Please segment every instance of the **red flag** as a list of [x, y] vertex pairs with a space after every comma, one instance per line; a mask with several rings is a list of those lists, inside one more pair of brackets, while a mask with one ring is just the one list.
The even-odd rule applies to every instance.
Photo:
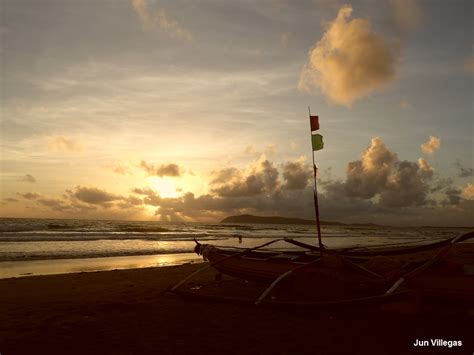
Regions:
[[319, 117], [317, 116], [310, 116], [310, 121], [311, 131], [315, 131], [319, 129]]

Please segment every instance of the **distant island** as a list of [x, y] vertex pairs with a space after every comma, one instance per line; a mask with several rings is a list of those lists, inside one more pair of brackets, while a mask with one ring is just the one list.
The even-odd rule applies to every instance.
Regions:
[[[219, 223], [243, 223], [266, 224], [286, 224], [309, 225], [315, 225], [315, 220], [309, 220], [297, 218], [291, 218], [276, 216], [257, 216], [245, 214], [243, 215], [231, 216], [224, 219]], [[346, 225], [346, 224], [338, 222], [320, 221], [321, 225]]]

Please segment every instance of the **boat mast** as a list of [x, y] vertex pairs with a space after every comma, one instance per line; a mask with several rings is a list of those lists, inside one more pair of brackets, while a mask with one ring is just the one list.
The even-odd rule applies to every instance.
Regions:
[[[317, 167], [315, 163], [314, 156], [314, 150], [312, 149], [311, 148], [312, 154], [313, 171], [314, 177], [314, 181], [313, 192], [315, 209], [315, 213], [317, 229], [319, 246], [322, 249], [324, 249], [324, 246], [322, 242], [321, 235], [320, 227], [319, 212], [318, 202], [317, 189]], [[311, 116], [310, 107], [308, 106], [309, 118], [310, 126], [310, 130], [311, 140], [313, 137], [312, 138], [311, 122]]]

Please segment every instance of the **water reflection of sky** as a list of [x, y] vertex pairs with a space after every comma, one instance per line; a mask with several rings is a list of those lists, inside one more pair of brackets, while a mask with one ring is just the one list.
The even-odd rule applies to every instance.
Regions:
[[192, 262], [200, 262], [203, 260], [194, 253], [185, 253], [181, 254], [153, 255], [128, 256], [124, 257], [91, 258], [83, 259], [68, 259], [46, 260], [0, 262], [0, 278], [20, 277], [27, 276], [69, 273], [98, 271], [152, 267], [158, 267], [176, 265]]

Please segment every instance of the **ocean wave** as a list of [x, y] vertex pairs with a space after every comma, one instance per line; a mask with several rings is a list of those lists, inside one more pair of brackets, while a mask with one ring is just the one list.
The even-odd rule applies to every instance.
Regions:
[[97, 234], [92, 233], [84, 234], [80, 233], [62, 234], [41, 234], [37, 234], [9, 235], [0, 237], [0, 243], [7, 242], [28, 242], [51, 241], [85, 241], [108, 240], [116, 241], [131, 240], [158, 241], [166, 242], [169, 241], [173, 242], [182, 241], [193, 241], [194, 239], [210, 241], [215, 240], [221, 240], [228, 239], [228, 236], [210, 236], [206, 234], [166, 235], [158, 234], [160, 235], [151, 235], [153, 234], [144, 235], [140, 233], [135, 234], [131, 233], [123, 234], [105, 234], [101, 233]]
[[158, 250], [148, 250], [126, 251], [93, 251], [74, 253], [68, 252], [60, 253], [56, 252], [48, 253], [47, 255], [40, 253], [30, 253], [26, 254], [18, 252], [0, 253], [0, 262], [7, 261], [26, 261], [39, 260], [62, 259], [98, 258], [103, 257], [129, 256], [150, 255], [180, 254], [190, 253], [194, 252], [192, 248], [187, 249], [183, 248], [184, 249]]
[[170, 230], [166, 228], [158, 227], [147, 227], [125, 226], [118, 228], [122, 231], [127, 232], [149, 233], [166, 232], [167, 232], [171, 231]]
[[16, 232], [31, 231], [36, 231], [45, 230], [46, 226], [42, 224], [30, 225], [13, 225], [3, 224], [5, 225], [0, 225], [0, 233]]

